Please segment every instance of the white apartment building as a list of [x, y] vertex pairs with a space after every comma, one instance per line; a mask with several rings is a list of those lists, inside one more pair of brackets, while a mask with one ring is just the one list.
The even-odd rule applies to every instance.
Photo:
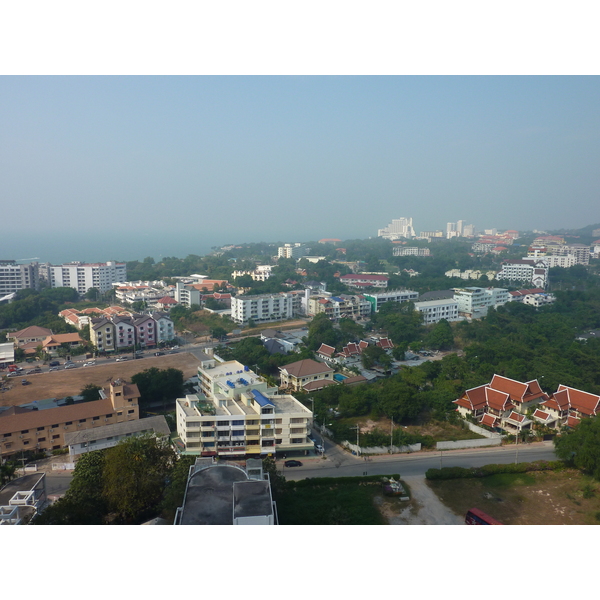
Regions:
[[187, 452], [219, 457], [272, 455], [295, 451], [307, 451], [315, 446], [309, 438], [313, 417], [312, 412], [292, 396], [287, 394], [277, 395], [277, 388], [269, 388], [267, 382], [247, 367], [236, 361], [219, 362], [212, 357], [204, 356], [198, 369], [200, 393], [176, 400], [177, 430]]
[[416, 237], [412, 218], [402, 218], [398, 219], [394, 219], [387, 227], [378, 230], [378, 237], [382, 237], [387, 239], [394, 240], [401, 238], [410, 239]]
[[526, 282], [531, 283], [534, 287], [545, 288], [547, 283], [548, 272], [548, 268], [544, 258], [540, 259], [526, 259], [519, 260], [508, 260], [503, 263], [501, 271], [497, 273], [496, 278], [499, 281], [506, 280], [504, 281]]
[[511, 300], [511, 297], [507, 289], [501, 288], [489, 288], [468, 287], [464, 288], [454, 288], [454, 299], [458, 305], [458, 312], [466, 315], [472, 318], [480, 318], [486, 315], [489, 308], [500, 306]]
[[256, 323], [264, 323], [288, 319], [292, 318], [293, 314], [294, 295], [290, 293], [280, 293], [276, 294], [250, 295], [239, 295], [231, 298], [231, 318], [237, 323], [246, 323], [251, 319]]
[[541, 259], [547, 266], [549, 268], [557, 267], [568, 268], [578, 264], [578, 260], [575, 256], [571, 254], [565, 255], [557, 255], [545, 256]]
[[415, 309], [422, 313], [423, 317], [423, 323], [426, 325], [437, 323], [442, 319], [446, 319], [448, 321], [456, 321], [459, 319], [458, 302], [452, 299], [445, 299], [443, 300], [433, 300], [429, 301], [415, 302]]
[[23, 289], [39, 289], [39, 269], [37, 263], [27, 264], [23, 265], [17, 264], [15, 260], [0, 260], [0, 297], [11, 294]]
[[320, 313], [325, 313], [329, 319], [336, 321], [342, 318], [350, 318], [356, 320], [366, 319], [370, 316], [372, 309], [372, 304], [365, 297], [358, 295], [348, 295], [344, 294], [337, 296], [323, 294], [309, 297], [308, 302], [307, 314], [313, 316]]
[[153, 312], [151, 315], [156, 324], [156, 339], [157, 343], [172, 341], [175, 337], [174, 323], [166, 313], [160, 312]]
[[245, 275], [250, 275], [253, 281], [260, 281], [264, 282], [270, 277], [273, 266], [269, 265], [258, 265], [255, 270], [247, 271], [234, 271], [232, 274], [232, 278], [241, 277]]
[[577, 262], [576, 264], [582, 264], [586, 265], [589, 264], [590, 254], [590, 247], [582, 244], [573, 244], [569, 245], [557, 245], [551, 247], [551, 255], [558, 256], [570, 255], [574, 256]]
[[393, 249], [393, 256], [430, 256], [431, 254], [429, 248], [411, 247], [397, 247]]
[[84, 294], [91, 288], [96, 288], [102, 293], [106, 292], [112, 289], [114, 283], [122, 283], [126, 281], [126, 264], [109, 261], [105, 263], [91, 263], [91, 264], [76, 262], [55, 266], [48, 266], [48, 274], [50, 287], [71, 287], [77, 290], [79, 294]]
[[419, 293], [411, 290], [391, 290], [393, 291], [379, 292], [364, 295], [365, 299], [371, 303], [372, 307], [372, 312], [376, 312], [380, 309], [382, 304], [389, 301], [394, 302], [400, 302], [417, 301], [419, 297]]
[[278, 248], [278, 257], [289, 258], [300, 258], [307, 254], [307, 248], [298, 242], [293, 244], [286, 244], [283, 246]]

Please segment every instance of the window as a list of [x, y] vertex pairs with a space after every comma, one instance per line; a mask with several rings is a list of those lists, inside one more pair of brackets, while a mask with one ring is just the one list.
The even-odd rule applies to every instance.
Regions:
[[23, 445], [29, 445], [29, 440], [24, 440], [23, 443]]
[[232, 425], [235, 426], [242, 426], [244, 425], [244, 421], [242, 420], [234, 420], [233, 422], [232, 420]]
[[81, 419], [80, 418], [79, 423], [85, 423], [86, 421], [86, 419]]
[[29, 433], [29, 430], [23, 430], [22, 429], [21, 434], [25, 434]]
[[51, 425], [51, 428], [58, 428], [59, 425], [58, 424], [55, 424]]
[[68, 426], [73, 424], [73, 422], [71, 421], [69, 421], [65, 423], [65, 426]]
[[38, 438], [38, 442], [45, 442], [46, 440], [46, 438], [44, 437], [42, 438]]
[[228, 426], [230, 425], [229, 421], [218, 421], [217, 424], [218, 427]]
[[203, 431], [202, 433], [202, 437], [214, 437], [214, 431]]
[[38, 426], [37, 431], [44, 431], [45, 428], [43, 427], [39, 427]]
[[136, 411], [133, 409], [129, 410], [128, 409], [128, 414], [132, 414]]
[[10, 437], [13, 435], [10, 433], [5, 433], [4, 436], [6, 438]]
[[54, 439], [58, 439], [60, 436], [60, 434], [56, 434], [52, 436], [53, 441]]
[[94, 416], [92, 420], [94, 421], [98, 421], [100, 417], [98, 416]]

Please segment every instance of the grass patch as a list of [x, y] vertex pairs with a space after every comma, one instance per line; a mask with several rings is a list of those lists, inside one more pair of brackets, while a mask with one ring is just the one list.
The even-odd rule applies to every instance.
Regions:
[[449, 508], [458, 514], [465, 514], [471, 508], [476, 507], [505, 524], [552, 525], [566, 524], [581, 525], [599, 524], [600, 508], [600, 484], [572, 468], [556, 471], [538, 471], [525, 473], [497, 474], [479, 478], [452, 479], [446, 480], [427, 480], [427, 484]]
[[332, 478], [328, 479], [321, 478], [312, 480], [290, 481], [286, 482], [284, 489], [277, 499], [277, 507], [280, 525], [383, 525], [387, 522], [376, 505], [375, 498], [382, 495], [381, 476], [375, 477], [361, 477], [337, 479]]

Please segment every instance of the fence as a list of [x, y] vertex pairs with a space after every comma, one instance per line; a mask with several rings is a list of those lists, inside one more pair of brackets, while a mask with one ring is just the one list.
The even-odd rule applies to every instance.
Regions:
[[464, 422], [471, 431], [478, 434], [491, 439], [500, 438], [501, 436], [498, 432], [491, 432], [474, 424], [469, 421], [465, 420]]
[[[344, 440], [341, 445], [358, 455], [383, 454], [390, 454], [390, 446], [374, 447], [361, 447]], [[400, 447], [392, 446], [392, 454], [416, 452], [421, 450], [421, 443], [417, 443], [415, 444]]]
[[497, 438], [491, 439], [476, 439], [456, 441], [447, 441], [437, 442], [436, 447], [437, 450], [449, 450], [465, 448], [473, 448], [489, 446], [498, 446], [502, 444], [502, 439], [499, 435]]
[[67, 462], [63, 463], [52, 463], [52, 470], [74, 470], [75, 466], [75, 462]]

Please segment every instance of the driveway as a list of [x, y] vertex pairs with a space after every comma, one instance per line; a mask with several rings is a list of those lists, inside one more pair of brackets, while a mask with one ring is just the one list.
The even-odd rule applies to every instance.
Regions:
[[394, 525], [464, 525], [464, 516], [457, 515], [444, 505], [427, 485], [424, 476], [406, 476], [401, 479], [406, 482], [410, 489], [412, 497], [411, 505], [401, 510], [399, 515], [389, 515], [389, 524]]

